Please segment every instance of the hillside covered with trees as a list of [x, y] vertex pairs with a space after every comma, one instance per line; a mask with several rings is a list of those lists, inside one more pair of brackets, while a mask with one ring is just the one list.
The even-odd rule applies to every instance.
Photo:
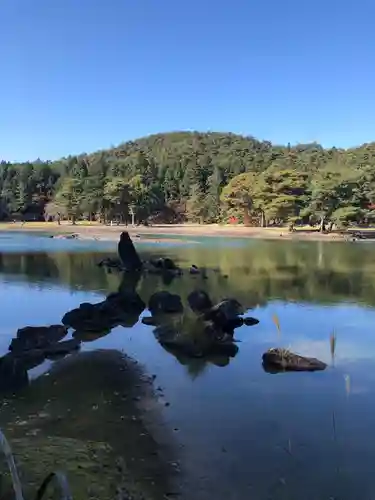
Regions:
[[154, 135], [135, 141], [130, 141], [108, 150], [64, 158], [53, 162], [40, 160], [19, 164], [2, 161], [0, 169], [0, 219], [50, 220], [54, 218], [76, 220], [80, 218], [95, 219], [105, 222], [112, 219], [124, 222], [176, 222], [191, 221], [206, 223], [226, 221], [231, 217], [250, 225], [308, 222], [319, 224], [322, 229], [334, 223], [342, 225], [352, 222], [370, 223], [375, 215], [375, 142], [351, 149], [325, 149], [316, 143], [296, 146], [279, 146], [263, 141], [228, 133], [175, 132]]

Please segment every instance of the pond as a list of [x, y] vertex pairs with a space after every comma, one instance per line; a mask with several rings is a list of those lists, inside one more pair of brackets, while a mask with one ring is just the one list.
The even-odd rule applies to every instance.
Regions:
[[[184, 267], [194, 263], [207, 269], [207, 279], [186, 274], [167, 284], [154, 276], [142, 277], [136, 288], [146, 303], [153, 291], [165, 289], [179, 294], [185, 304], [187, 295], [194, 289], [205, 289], [216, 302], [225, 297], [237, 298], [260, 322], [258, 326], [236, 329], [239, 351], [234, 358], [215, 358], [208, 360], [178, 358], [162, 348], [153, 335], [152, 328], [139, 322], [131, 328], [117, 327], [110, 333], [83, 344], [82, 351], [118, 350], [137, 360], [155, 380], [155, 385], [163, 391], [162, 420], [172, 432], [178, 451], [186, 497], [200, 499], [331, 499], [372, 499], [375, 493], [375, 441], [371, 439], [375, 421], [375, 264], [373, 244], [244, 240], [227, 240], [223, 238], [195, 239], [194, 244], [137, 244], [141, 255], [168, 255]], [[17, 329], [29, 325], [46, 325], [60, 323], [63, 315], [83, 302], [98, 302], [120, 285], [120, 274], [97, 267], [97, 263], [102, 257], [116, 251], [116, 242], [71, 241], [49, 239], [43, 235], [7, 234], [0, 234], [0, 275], [1, 297], [0, 350], [3, 355]], [[329, 364], [324, 372], [269, 374], [262, 369], [262, 353], [274, 346], [286, 347], [301, 354], [316, 357]], [[54, 361], [49, 361], [29, 371], [30, 379], [41, 378]], [[331, 353], [330, 338], [334, 332], [336, 339], [335, 353]], [[57, 422], [49, 431], [54, 435], [62, 435]], [[69, 390], [79, 398], [80, 387], [71, 386]], [[16, 411], [28, 413], [24, 405]]]

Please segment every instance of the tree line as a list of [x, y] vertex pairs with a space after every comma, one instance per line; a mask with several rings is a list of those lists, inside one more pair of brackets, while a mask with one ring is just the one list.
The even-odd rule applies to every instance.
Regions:
[[330, 228], [334, 224], [371, 223], [375, 213], [375, 142], [351, 149], [323, 148], [318, 143], [280, 146], [248, 137], [227, 133], [174, 132], [154, 135], [91, 154], [72, 156], [51, 162], [38, 160], [24, 163], [1, 162], [0, 175], [0, 219], [73, 220], [84, 218], [91, 220], [146, 223], [151, 222], [181, 222], [188, 221], [205, 223], [226, 222], [231, 218], [249, 225], [291, 224], [304, 223], [319, 224], [322, 230]]

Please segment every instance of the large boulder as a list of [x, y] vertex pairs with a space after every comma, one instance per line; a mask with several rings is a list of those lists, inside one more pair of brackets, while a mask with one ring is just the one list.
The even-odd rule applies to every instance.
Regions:
[[9, 350], [15, 353], [23, 352], [28, 350], [43, 349], [50, 345], [63, 339], [67, 333], [67, 328], [62, 325], [52, 325], [50, 326], [38, 326], [36, 327], [30, 326], [17, 330], [17, 336], [10, 343]]
[[179, 313], [183, 311], [183, 307], [181, 299], [178, 295], [165, 291], [159, 291], [161, 292], [156, 292], [150, 297], [148, 307], [152, 315], [167, 313]]
[[327, 366], [325, 363], [315, 358], [305, 357], [296, 354], [288, 350], [281, 348], [272, 348], [263, 354], [263, 366], [266, 371], [273, 373], [288, 371], [315, 371], [324, 370]]
[[11, 392], [22, 388], [28, 385], [28, 377], [27, 370], [20, 359], [16, 358], [11, 352], [0, 358], [0, 392]]
[[124, 266], [127, 271], [134, 271], [142, 269], [142, 262], [138, 254], [128, 233], [126, 232], [122, 232], [120, 238], [118, 245], [118, 253], [121, 260]]

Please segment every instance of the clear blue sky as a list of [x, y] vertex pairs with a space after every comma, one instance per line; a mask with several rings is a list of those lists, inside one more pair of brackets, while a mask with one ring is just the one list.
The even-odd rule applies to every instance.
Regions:
[[0, 158], [11, 160], [53, 159], [72, 153], [89, 152], [152, 133], [187, 129], [233, 131], [280, 143], [319, 141], [325, 145], [350, 146], [375, 140], [375, 0], [314, 0], [173, 0], [0, 0]]

